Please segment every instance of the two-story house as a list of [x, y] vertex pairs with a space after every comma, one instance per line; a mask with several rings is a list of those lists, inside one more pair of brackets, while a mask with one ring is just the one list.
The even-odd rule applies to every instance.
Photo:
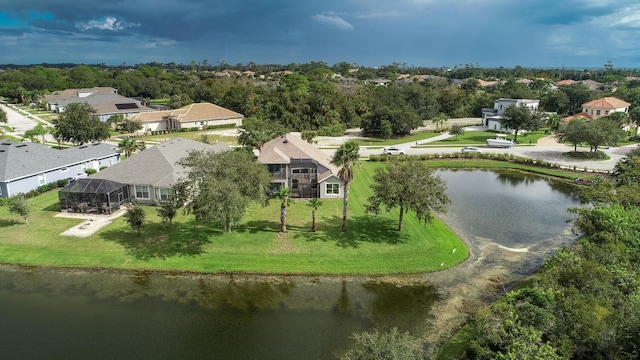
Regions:
[[262, 146], [257, 161], [266, 165], [273, 178], [271, 190], [276, 191], [281, 187], [291, 188], [291, 198], [338, 198], [343, 196], [344, 184], [338, 177], [339, 168], [332, 164], [330, 156], [304, 140], [298, 135], [290, 133], [269, 141]]
[[483, 124], [487, 129], [501, 132], [505, 131], [509, 131], [509, 129], [503, 128], [500, 120], [506, 109], [510, 106], [521, 106], [523, 105], [529, 107], [534, 112], [538, 112], [539, 100], [525, 99], [521, 99], [499, 98], [494, 101], [494, 108], [486, 108], [482, 109], [482, 120]]
[[582, 104], [582, 112], [589, 115], [593, 119], [597, 119], [601, 117], [607, 116], [615, 112], [621, 112], [628, 113], [631, 104], [623, 100], [613, 97], [605, 97], [599, 99], [593, 100]]

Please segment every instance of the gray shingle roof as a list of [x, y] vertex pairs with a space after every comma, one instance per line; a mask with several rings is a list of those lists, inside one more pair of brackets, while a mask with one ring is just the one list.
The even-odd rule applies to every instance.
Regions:
[[122, 161], [91, 176], [91, 178], [105, 179], [132, 185], [151, 185], [157, 187], [167, 187], [176, 183], [179, 179], [187, 176], [187, 169], [177, 164], [179, 160], [188, 155], [189, 151], [210, 151], [219, 152], [229, 150], [229, 146], [223, 143], [211, 144], [207, 144], [178, 137], [149, 148], [132, 157]]
[[40, 144], [24, 142], [0, 142], [0, 181], [9, 181], [68, 166], [91, 160], [105, 158], [117, 154], [118, 150], [111, 145], [100, 143], [90, 144], [77, 147], [59, 150]]

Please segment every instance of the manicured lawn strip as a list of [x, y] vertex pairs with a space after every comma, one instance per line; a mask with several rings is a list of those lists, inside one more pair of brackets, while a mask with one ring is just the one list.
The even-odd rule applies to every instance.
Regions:
[[[466, 131], [465, 133], [457, 137], [453, 137], [429, 143], [428, 146], [439, 146], [462, 145], [486, 145], [486, 140], [496, 138], [496, 132], [486, 131]], [[529, 144], [529, 140], [533, 145], [541, 138], [549, 135], [543, 130], [536, 131], [518, 135], [518, 144], [523, 145]], [[509, 139], [513, 140], [513, 135], [509, 135]]]
[[438, 132], [428, 131], [423, 131], [405, 137], [388, 139], [374, 138], [364, 140], [362, 139], [356, 139], [354, 140], [358, 145], [363, 146], [377, 146], [381, 147], [395, 145], [403, 143], [414, 142], [423, 140], [435, 137], [442, 134]]
[[457, 236], [438, 220], [428, 225], [422, 224], [411, 214], [406, 215], [403, 233], [396, 232], [398, 210], [376, 216], [364, 214], [363, 205], [369, 195], [369, 187], [374, 169], [383, 163], [363, 163], [357, 166], [350, 193], [349, 232], [345, 235], [340, 234], [342, 199], [324, 200], [318, 212], [318, 232], [311, 233], [311, 210], [305, 206], [307, 201], [297, 201], [288, 211], [288, 234], [279, 234], [279, 203], [273, 199], [266, 209], [259, 206], [251, 207], [241, 223], [229, 234], [207, 225], [196, 223], [192, 216], [179, 215], [172, 226], [161, 225], [154, 207], [145, 207], [148, 218], [141, 238], [129, 228], [121, 217], [89, 238], [64, 237], [57, 235], [81, 220], [52, 217], [57, 211], [57, 192], [47, 193], [31, 200], [32, 212], [29, 226], [9, 215], [7, 207], [0, 207], [0, 221], [5, 225], [0, 236], [0, 262], [38, 265], [215, 272], [281, 273], [296, 274], [368, 274], [413, 273], [439, 270], [463, 262], [467, 256], [467, 249]]
[[476, 168], [485, 169], [509, 169], [525, 171], [538, 174], [560, 178], [570, 179], [572, 180], [578, 177], [583, 178], [594, 178], [598, 175], [559, 169], [533, 166], [505, 161], [485, 159], [476, 158], [478, 159], [453, 159], [431, 160], [427, 161], [428, 165], [438, 168], [465, 168], [472, 169]]

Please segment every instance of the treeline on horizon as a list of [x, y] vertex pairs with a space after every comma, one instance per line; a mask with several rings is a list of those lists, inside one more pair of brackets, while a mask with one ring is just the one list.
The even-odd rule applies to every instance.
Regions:
[[[152, 63], [129, 66], [50, 64], [0, 67], [0, 96], [17, 102], [41, 104], [46, 94], [70, 88], [113, 87], [123, 96], [143, 98], [147, 101], [161, 99], [173, 109], [195, 102], [210, 102], [243, 114], [248, 118], [247, 124], [256, 123], [282, 131], [315, 131], [320, 135], [341, 135], [346, 128], [361, 127], [366, 134], [381, 137], [401, 136], [422, 125], [424, 121], [440, 116], [451, 118], [480, 117], [482, 108], [492, 108], [495, 98], [518, 98], [539, 99], [543, 110], [557, 113], [562, 116], [578, 113], [583, 103], [598, 97], [613, 95], [631, 103], [633, 107], [640, 104], [640, 81], [627, 78], [636, 75], [640, 77], [640, 71], [615, 69], [610, 62], [600, 70], [537, 69], [520, 67], [510, 68], [483, 68], [469, 64], [450, 69], [440, 68], [414, 67], [396, 63], [378, 67], [364, 67], [345, 62], [330, 66], [323, 62], [282, 65], [261, 65], [253, 63], [232, 65], [221, 62], [213, 66], [206, 61], [188, 64]], [[555, 91], [552, 83], [564, 79], [597, 81], [603, 84], [604, 91], [594, 92], [581, 83], [561, 86]], [[402, 74], [431, 75], [427, 80], [397, 81]], [[222, 70], [251, 71], [256, 74], [250, 77], [236, 73], [229, 76], [219, 76]], [[374, 86], [370, 80], [380, 78], [392, 80], [388, 86]], [[501, 80], [492, 87], [481, 87], [479, 80]], [[517, 79], [531, 79], [531, 84], [520, 83]]]

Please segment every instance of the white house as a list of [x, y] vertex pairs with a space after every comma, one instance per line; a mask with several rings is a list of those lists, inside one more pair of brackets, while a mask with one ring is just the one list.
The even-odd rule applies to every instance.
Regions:
[[537, 112], [540, 100], [524, 99], [519, 99], [499, 98], [494, 101], [494, 108], [488, 108], [482, 109], [482, 123], [488, 130], [492, 130], [500, 132], [505, 132], [510, 130], [502, 127], [500, 120], [506, 109], [510, 106], [519, 106], [523, 105], [529, 107], [532, 111]]

